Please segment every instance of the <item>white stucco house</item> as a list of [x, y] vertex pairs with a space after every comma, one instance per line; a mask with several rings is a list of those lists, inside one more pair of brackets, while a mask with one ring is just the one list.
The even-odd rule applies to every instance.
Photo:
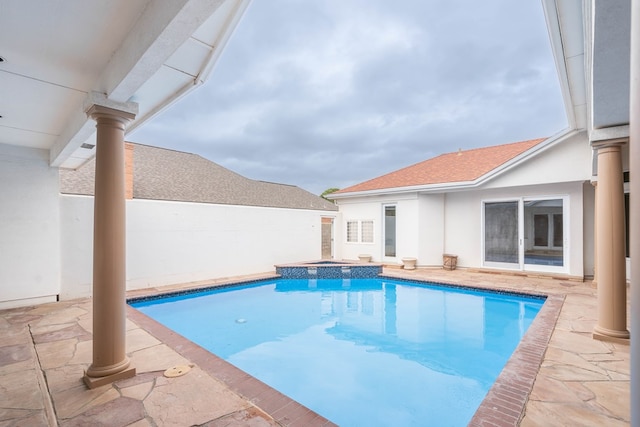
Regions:
[[356, 260], [359, 254], [371, 254], [374, 260], [389, 263], [401, 263], [403, 258], [416, 258], [418, 267], [443, 266], [443, 254], [457, 255], [457, 266], [471, 268], [491, 268], [558, 273], [581, 278], [593, 274], [593, 217], [594, 189], [591, 183], [591, 149], [581, 133], [566, 132], [553, 137], [444, 154], [330, 194], [339, 206], [343, 224], [341, 249], [343, 257]]

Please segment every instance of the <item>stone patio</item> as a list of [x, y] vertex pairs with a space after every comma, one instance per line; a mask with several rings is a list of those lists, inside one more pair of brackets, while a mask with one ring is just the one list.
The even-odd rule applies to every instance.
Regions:
[[[128, 311], [127, 350], [138, 374], [133, 378], [89, 390], [82, 383], [82, 374], [91, 362], [91, 299], [81, 299], [0, 311], [0, 426], [80, 426], [91, 425], [114, 426], [184, 426], [189, 425], [222, 426], [324, 426], [332, 423], [165, 328], [132, 309]], [[541, 276], [534, 277], [459, 270], [421, 269], [410, 271], [387, 267], [385, 274], [398, 277], [427, 279], [443, 283], [456, 283], [485, 288], [512, 289], [558, 296], [562, 307], [537, 374], [532, 376], [533, 388], [519, 405], [495, 393], [484, 402], [472, 424], [481, 426], [518, 424], [525, 427], [561, 425], [600, 426], [628, 426], [630, 422], [630, 362], [629, 345], [602, 342], [591, 339], [596, 314], [596, 291], [593, 284]], [[219, 280], [133, 292], [134, 295], [223, 283]], [[186, 374], [175, 377], [165, 377], [164, 371], [173, 367], [184, 369]], [[509, 416], [496, 409], [513, 407]]]

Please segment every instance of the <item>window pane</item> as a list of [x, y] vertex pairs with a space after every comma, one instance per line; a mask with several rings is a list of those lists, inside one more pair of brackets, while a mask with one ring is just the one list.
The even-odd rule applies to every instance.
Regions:
[[366, 221], [362, 221], [361, 224], [361, 238], [363, 243], [373, 243], [374, 239], [373, 234], [373, 221], [368, 220]]
[[547, 215], [534, 215], [534, 245], [548, 247], [548, 234], [549, 228]]
[[563, 227], [563, 199], [541, 199], [539, 200], [530, 200], [524, 202], [524, 210], [525, 252], [524, 260], [525, 264], [538, 265], [562, 266], [564, 262], [563, 257], [564, 250], [563, 246], [564, 242]]
[[553, 247], [563, 247], [563, 214], [553, 214]]
[[519, 263], [518, 256], [519, 252], [518, 243], [518, 202], [501, 202], [497, 203], [485, 203], [485, 261], [508, 263]]
[[347, 224], [347, 242], [358, 242], [358, 222], [356, 221], [348, 221]]

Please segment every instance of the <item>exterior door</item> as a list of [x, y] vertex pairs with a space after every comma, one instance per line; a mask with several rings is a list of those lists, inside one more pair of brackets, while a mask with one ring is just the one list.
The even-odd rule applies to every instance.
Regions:
[[492, 267], [536, 271], [564, 272], [568, 270], [566, 263], [567, 246], [569, 240], [567, 236], [568, 224], [568, 197], [557, 197], [553, 198], [522, 198], [515, 200], [483, 202], [483, 266]]
[[525, 269], [532, 270], [549, 270], [549, 268], [540, 266], [560, 268], [564, 267], [565, 247], [565, 233], [564, 224], [565, 220], [564, 209], [565, 204], [563, 198], [552, 199], [547, 198], [543, 199], [523, 200], [524, 212], [524, 259]]
[[321, 222], [321, 259], [333, 259], [333, 218], [322, 217]]
[[396, 205], [384, 205], [384, 234], [384, 246], [383, 251], [384, 259], [391, 259], [395, 260], [396, 256]]
[[507, 268], [520, 268], [519, 223], [519, 205], [518, 201], [504, 201], [502, 202], [488, 202], [484, 204], [484, 261], [486, 265]]

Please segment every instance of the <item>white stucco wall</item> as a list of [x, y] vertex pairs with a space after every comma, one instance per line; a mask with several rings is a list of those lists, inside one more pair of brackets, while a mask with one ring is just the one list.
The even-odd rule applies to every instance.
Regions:
[[548, 184], [590, 180], [592, 171], [591, 162], [592, 151], [585, 133], [581, 133], [572, 136], [540, 153], [484, 184], [481, 188], [502, 188], [541, 184]]
[[587, 277], [594, 277], [595, 253], [595, 189], [590, 182], [584, 182], [583, 187], [583, 253], [584, 275]]
[[419, 254], [421, 231], [420, 223], [421, 217], [420, 203], [417, 195], [413, 195], [409, 198], [396, 202], [396, 261], [401, 263], [401, 259], [406, 257], [411, 258], [418, 258]]
[[[357, 260], [359, 254], [367, 254], [372, 256], [372, 260], [378, 262], [396, 262], [401, 263], [401, 258], [406, 257], [419, 258], [421, 239], [427, 232], [420, 226], [421, 202], [416, 193], [392, 196], [372, 197], [366, 197], [349, 200], [339, 200], [338, 203], [342, 217], [340, 221], [341, 225], [341, 232], [336, 239], [336, 245], [341, 248], [341, 258], [348, 260]], [[383, 240], [384, 236], [384, 221], [383, 217], [385, 205], [396, 205], [396, 257], [392, 258], [384, 256]], [[374, 220], [374, 243], [357, 243], [347, 242], [346, 231], [346, 223], [351, 220]]]
[[[129, 200], [127, 204], [127, 288], [132, 289], [241, 275], [274, 271], [274, 264], [313, 260], [321, 258], [321, 216], [332, 216], [332, 212], [289, 209], [265, 208], [141, 200]], [[62, 215], [62, 280], [61, 299], [90, 295], [92, 278], [92, 243], [93, 197], [64, 195], [61, 197]]]
[[[340, 248], [341, 258], [348, 260], [357, 260], [359, 254], [366, 254], [371, 255], [373, 261], [380, 262], [382, 253], [382, 214], [381, 199], [361, 199], [350, 201], [344, 204], [340, 201], [338, 202], [341, 215], [340, 226], [336, 228], [336, 245]], [[347, 242], [347, 232], [346, 223], [353, 220], [374, 220], [374, 243], [353, 243]]]
[[417, 258], [418, 258], [418, 266], [441, 266], [443, 261], [442, 255], [447, 252], [444, 249], [444, 242], [446, 241], [445, 230], [445, 206], [446, 194], [427, 194], [419, 196], [419, 237], [420, 241]]
[[58, 182], [57, 169], [50, 168], [48, 163], [49, 155], [48, 151], [0, 144], [0, 192], [0, 274], [0, 308], [55, 301], [60, 288], [60, 260]]

